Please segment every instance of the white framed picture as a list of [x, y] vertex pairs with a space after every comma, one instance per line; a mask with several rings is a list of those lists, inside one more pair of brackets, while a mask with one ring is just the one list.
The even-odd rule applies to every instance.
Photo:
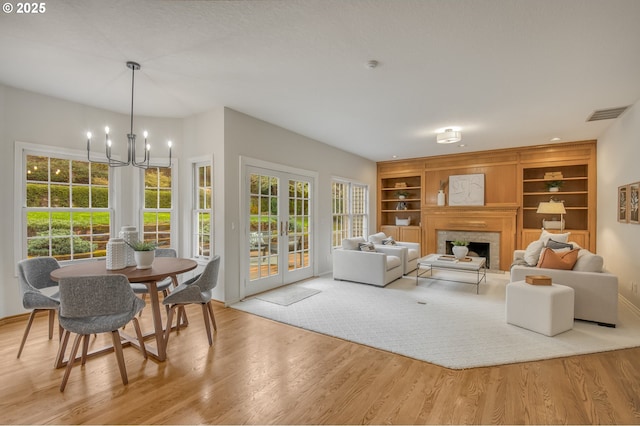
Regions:
[[470, 174], [466, 175], [455, 175], [449, 176], [449, 206], [471, 206], [484, 205], [484, 174]]

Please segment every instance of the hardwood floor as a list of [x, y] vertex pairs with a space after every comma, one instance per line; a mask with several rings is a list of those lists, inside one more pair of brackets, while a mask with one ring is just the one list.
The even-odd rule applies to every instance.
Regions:
[[[218, 326], [213, 348], [208, 346], [200, 308], [192, 305], [187, 308], [190, 325], [170, 338], [167, 362], [145, 361], [137, 350], [131, 347], [123, 349], [130, 383], [122, 385], [114, 354], [89, 359], [84, 367], [74, 366], [64, 394], [58, 390], [64, 369], [53, 369], [58, 339], [47, 340], [47, 315], [37, 317], [21, 358], [15, 359], [26, 321], [0, 325], [0, 423], [7, 424], [197, 424], [384, 424], [640, 424], [640, 348], [536, 362], [463, 370], [452, 370], [307, 331], [217, 305], [214, 309]], [[142, 317], [142, 329], [150, 330], [150, 313], [147, 308]], [[92, 345], [100, 345], [103, 337], [99, 335]]]

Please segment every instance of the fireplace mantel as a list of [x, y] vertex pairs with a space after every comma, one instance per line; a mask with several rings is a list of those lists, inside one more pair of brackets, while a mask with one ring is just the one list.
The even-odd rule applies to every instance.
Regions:
[[425, 246], [426, 253], [437, 253], [437, 237], [438, 231], [464, 231], [487, 232], [500, 232], [500, 263], [502, 270], [509, 267], [516, 245], [516, 222], [518, 206], [448, 206], [446, 207], [423, 207], [422, 212], [422, 224], [424, 228]]

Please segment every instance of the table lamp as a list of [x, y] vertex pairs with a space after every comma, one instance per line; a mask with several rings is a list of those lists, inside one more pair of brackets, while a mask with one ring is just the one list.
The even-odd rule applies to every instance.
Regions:
[[563, 201], [555, 201], [552, 199], [548, 202], [540, 202], [536, 213], [545, 214], [560, 214], [560, 231], [562, 232], [564, 229], [564, 223], [563, 216], [566, 212]]

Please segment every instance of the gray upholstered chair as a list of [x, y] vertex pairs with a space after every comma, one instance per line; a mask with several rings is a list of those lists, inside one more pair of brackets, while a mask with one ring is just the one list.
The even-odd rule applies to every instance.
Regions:
[[179, 308], [182, 312], [185, 304], [201, 304], [208, 338], [210, 347], [213, 343], [210, 322], [215, 330], [217, 329], [211, 301], [213, 288], [217, 285], [217, 280], [220, 260], [220, 256], [216, 254], [207, 264], [201, 274], [181, 284], [170, 293], [162, 302], [170, 308], [167, 318], [167, 326], [165, 332], [165, 344], [168, 344], [169, 335], [171, 330], [172, 322], [175, 308]]
[[59, 283], [60, 298], [59, 321], [63, 331], [57, 362], [63, 359], [69, 337], [72, 332], [76, 334], [59, 391], [64, 391], [71, 370], [81, 341], [83, 338], [82, 366], [86, 361], [89, 337], [93, 334], [110, 332], [122, 380], [124, 384], [128, 383], [120, 336], [118, 329], [133, 320], [141, 351], [146, 360], [147, 356], [142, 335], [136, 315], [146, 303], [135, 295], [126, 276], [118, 274], [108, 275], [73, 277], [61, 279]]
[[52, 339], [55, 314], [59, 306], [59, 299], [57, 291], [50, 295], [45, 294], [40, 290], [51, 288], [58, 287], [58, 283], [51, 280], [50, 273], [60, 267], [56, 259], [49, 257], [37, 257], [23, 260], [18, 263], [18, 276], [23, 296], [23, 308], [32, 310], [22, 339], [17, 357], [20, 357], [35, 316], [39, 312], [48, 311], [49, 315], [49, 339]]

